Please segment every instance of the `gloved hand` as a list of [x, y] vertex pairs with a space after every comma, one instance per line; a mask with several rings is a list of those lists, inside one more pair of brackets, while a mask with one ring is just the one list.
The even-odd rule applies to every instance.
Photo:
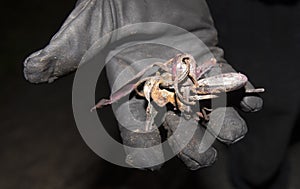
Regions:
[[[200, 122], [192, 138], [188, 144], [178, 155], [189, 168], [193, 170], [201, 167], [205, 167], [212, 164], [215, 160], [217, 155], [217, 151], [212, 147], [212, 143], [215, 138], [224, 143], [229, 145], [234, 143], [240, 140], [244, 137], [247, 132], [247, 127], [245, 122], [240, 116], [236, 110], [232, 107], [218, 107], [212, 111], [210, 115], [210, 122]], [[239, 108], [245, 112], [254, 112], [258, 111], [262, 108], [263, 102], [262, 98], [255, 94], [250, 94], [243, 96], [240, 100], [239, 106], [236, 106], [235, 108]], [[175, 132], [178, 128], [180, 116], [172, 112], [168, 112], [166, 117], [165, 128], [169, 131], [168, 134], [169, 136]], [[170, 144], [174, 150], [181, 148], [177, 141], [180, 141], [182, 137], [181, 138], [180, 134], [175, 134], [174, 138], [170, 142]], [[225, 63], [220, 63], [219, 65], [221, 68], [222, 73], [236, 72], [231, 66]], [[183, 120], [187, 128], [193, 125], [198, 124], [192, 122]], [[245, 89], [254, 89], [254, 87], [248, 82], [245, 87]], [[211, 76], [217, 73], [212, 69], [210, 73], [206, 76]], [[205, 148], [206, 152], [199, 153], [200, 150]], [[206, 128], [208, 132], [204, 132]], [[240, 99], [238, 97], [235, 101]]]
[[[51, 82], [60, 77], [72, 71], [76, 70], [82, 57], [95, 41], [117, 28], [131, 24], [142, 22], [162, 22], [178, 26], [192, 32], [206, 44], [219, 63], [224, 65], [222, 69], [226, 72], [225, 68], [230, 67], [223, 58], [223, 52], [220, 48], [216, 47], [217, 41], [217, 34], [207, 6], [205, 0], [191, 0], [185, 1], [177, 0], [171, 1], [151, 0], [139, 1], [141, 0], [123, 1], [111, 0], [107, 1], [103, 0], [79, 0], [74, 9], [61, 28], [44, 49], [34, 53], [27, 58], [24, 63], [24, 74], [26, 79], [32, 83]], [[227, 143], [232, 143], [243, 137], [247, 131], [246, 124], [234, 109], [221, 107], [211, 113], [210, 121], [206, 126], [207, 129], [220, 140]], [[199, 148], [205, 130], [201, 127], [197, 127], [195, 134], [189, 144], [179, 152], [179, 156], [189, 168], [194, 169], [210, 165], [216, 160], [216, 150], [212, 147], [199, 152]], [[138, 132], [143, 130], [143, 126], [133, 125], [124, 127], [120, 123], [120, 130], [124, 145], [142, 148], [160, 144], [161, 140], [159, 132], [156, 126], [153, 126], [150, 133]], [[144, 56], [148, 56], [149, 52], [152, 56], [168, 59], [175, 55], [174, 53], [161, 50], [153, 50], [153, 48], [146, 48], [143, 53], [135, 53], [136, 49], [125, 53], [126, 60], [118, 60], [113, 63], [108, 65], [107, 74], [111, 85], [124, 67], [128, 66], [133, 62]], [[127, 162], [136, 168], [148, 167], [153, 164], [147, 162], [154, 162], [159, 161], [164, 157], [162, 152], [159, 148], [149, 154], [142, 154], [129, 148], [127, 151]], [[130, 103], [131, 110], [136, 119], [141, 120], [145, 120], [144, 107], [145, 100], [134, 97], [127, 103]], [[262, 105], [262, 100], [258, 97], [249, 96], [244, 98], [241, 103], [242, 109], [248, 111], [255, 111], [260, 109]], [[177, 129], [179, 116], [169, 111], [165, 118], [165, 125], [170, 136]], [[220, 132], [215, 132], [215, 128], [219, 128], [218, 117], [219, 113], [225, 111], [225, 118]], [[119, 109], [115, 112], [118, 119], [128, 119], [127, 115], [122, 109], [122, 104]], [[175, 152], [178, 148], [176, 135], [170, 142], [170, 145]], [[203, 56], [207, 52], [201, 52]]]

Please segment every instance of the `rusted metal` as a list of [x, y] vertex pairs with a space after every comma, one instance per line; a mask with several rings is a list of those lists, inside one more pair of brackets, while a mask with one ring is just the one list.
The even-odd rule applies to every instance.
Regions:
[[[164, 63], [153, 63], [138, 73], [137, 73], [135, 77], [129, 81], [117, 91], [111, 95], [110, 99], [102, 99], [90, 110], [94, 110], [113, 103], [135, 90], [138, 95], [145, 98], [148, 102], [146, 111], [147, 115], [147, 129], [151, 125], [156, 114], [156, 111], [149, 101], [153, 100], [158, 106], [163, 107], [169, 103], [173, 105], [175, 109], [177, 109], [182, 112], [188, 112], [192, 109], [189, 107], [195, 105], [197, 101], [207, 99], [217, 98], [219, 93], [230, 92], [245, 87], [245, 93], [253, 93], [264, 92], [264, 88], [256, 89], [251, 89], [246, 86], [248, 79], [244, 74], [238, 73], [226, 73], [204, 78], [203, 77], [212, 67], [216, 66], [216, 59], [213, 58], [203, 63], [197, 67], [195, 59], [190, 54], [178, 54], [173, 58]], [[159, 69], [156, 74], [156, 75], [140, 79], [146, 71], [153, 67], [158, 67]], [[201, 118], [208, 119], [205, 108], [195, 114]]]

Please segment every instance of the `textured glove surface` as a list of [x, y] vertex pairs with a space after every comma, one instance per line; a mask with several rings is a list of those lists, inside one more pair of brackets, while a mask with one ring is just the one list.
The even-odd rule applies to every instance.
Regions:
[[[50, 82], [72, 71], [76, 70], [85, 52], [101, 37], [120, 27], [135, 23], [146, 22], [161, 22], [175, 25], [192, 32], [205, 43], [218, 61], [219, 62], [226, 63], [223, 57], [223, 50], [217, 47], [217, 33], [215, 29], [207, 6], [205, 0], [190, 0], [186, 1], [176, 0], [172, 1], [150, 0], [141, 1], [139, 0], [125, 1], [111, 0], [80, 0], [61, 28], [45, 48], [30, 55], [24, 62], [24, 74], [26, 79], [33, 83]], [[213, 111], [211, 122], [206, 126], [212, 134], [211, 137], [216, 136], [223, 142], [230, 143], [237, 141], [244, 136], [247, 130], [245, 123], [241, 118], [232, 108], [220, 110], [225, 113], [225, 120], [220, 133], [216, 131], [215, 127], [218, 123], [218, 110]], [[122, 57], [126, 57], [126, 60], [120, 59], [112, 59], [113, 64], [107, 65], [107, 75], [111, 86], [122, 70], [133, 62], [147, 56], [153, 56], [168, 59], [178, 53], [172, 50], [163, 50], [159, 48], [137, 47], [123, 53]], [[216, 150], [210, 146], [205, 152], [198, 153], [200, 143], [205, 129], [200, 126], [196, 131], [191, 141], [178, 155], [190, 169], [195, 169], [213, 164], [216, 157]], [[120, 124], [119, 127], [124, 144], [132, 147], [143, 148], [161, 144], [161, 139], [156, 124], [150, 133], [146, 134], [138, 131], [138, 125], [134, 125], [130, 128], [125, 127]], [[142, 154], [137, 151], [124, 148], [127, 153], [127, 163], [135, 167], [148, 167], [147, 162], [153, 162], [163, 159], [163, 154], [160, 147], [153, 151], [153, 154]], [[134, 98], [130, 101], [132, 111], [136, 118], [141, 120], [145, 119], [144, 108], [146, 101]], [[256, 99], [252, 97], [245, 97], [241, 105], [245, 111], [255, 111], [261, 108], [262, 103], [261, 99]], [[178, 116], [169, 112], [166, 117], [166, 121], [165, 126], [171, 136], [176, 128]], [[126, 113], [121, 108], [116, 112], [116, 116], [126, 120]], [[176, 151], [176, 136], [175, 140], [170, 142], [170, 146]], [[158, 166], [150, 169], [156, 169]]]

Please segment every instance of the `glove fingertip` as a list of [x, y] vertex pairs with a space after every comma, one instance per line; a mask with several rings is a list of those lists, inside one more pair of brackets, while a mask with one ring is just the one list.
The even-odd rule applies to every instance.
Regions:
[[247, 127], [246, 123], [240, 116], [233, 107], [225, 107], [223, 108], [218, 108], [211, 113], [211, 115], [210, 120], [206, 126], [208, 130], [213, 135], [220, 141], [227, 144], [232, 144], [242, 139], [246, 134], [248, 130]]
[[211, 147], [206, 152], [199, 154], [195, 155], [197, 156], [192, 156], [195, 158], [191, 158], [191, 155], [188, 155], [182, 152], [178, 154], [178, 156], [190, 170], [196, 170], [202, 168], [208, 167], [212, 165], [217, 159], [217, 151], [216, 149]]
[[248, 96], [244, 97], [242, 101], [240, 103], [241, 109], [245, 112], [255, 112], [261, 110], [263, 106], [263, 101], [261, 97], [255, 96]]

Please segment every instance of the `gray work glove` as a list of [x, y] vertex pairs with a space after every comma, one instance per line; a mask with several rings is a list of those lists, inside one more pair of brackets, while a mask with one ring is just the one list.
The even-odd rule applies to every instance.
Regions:
[[[127, 1], [107, 0], [79, 0], [74, 9], [61, 28], [45, 48], [30, 55], [24, 62], [24, 74], [26, 79], [32, 83], [51, 82], [60, 77], [68, 73], [76, 70], [81, 59], [89, 48], [100, 38], [117, 28], [131, 24], [142, 22], [161, 22], [175, 25], [190, 31], [204, 42], [217, 60], [226, 67], [230, 67], [223, 58], [223, 51], [216, 47], [217, 39], [217, 33], [215, 29], [207, 6], [205, 0], [189, 0], [185, 1], [177, 0], [170, 1], [152, 0], [147, 0], [143, 1], [137, 0]], [[211, 113], [210, 122], [204, 125], [212, 135], [205, 138], [209, 139], [215, 137], [226, 143], [232, 143], [242, 138], [248, 130], [243, 120], [233, 108], [228, 108], [220, 107]], [[205, 151], [199, 151], [199, 146], [203, 146], [206, 139], [201, 142], [205, 129], [198, 126], [190, 143], [177, 154], [189, 168], [194, 169], [210, 165], [215, 161], [216, 155], [216, 150], [212, 147], [208, 146]], [[120, 130], [124, 145], [141, 148], [145, 148], [162, 143], [158, 128], [154, 124], [150, 133], [142, 133], [143, 126], [139, 130], [137, 125], [123, 127], [120, 123]], [[152, 48], [146, 49], [142, 54], [129, 52], [122, 57], [130, 57], [126, 60], [118, 61], [108, 64], [107, 73], [110, 84], [114, 82], [120, 71], [124, 65], [128, 65], [141, 57], [148, 55], [168, 59], [175, 55], [172, 51], [153, 50]], [[128, 155], [126, 161], [132, 166], [141, 168], [148, 167], [157, 168], [151, 166], [153, 162], [161, 161], [163, 154], [159, 147], [150, 154], [141, 154], [134, 150], [125, 148]], [[134, 97], [129, 101], [132, 113], [138, 120], [145, 120], [144, 106], [145, 100]], [[260, 109], [262, 105], [261, 97], [247, 96], [241, 102], [242, 109], [246, 111], [256, 111]], [[165, 118], [165, 126], [170, 136], [177, 130], [179, 116], [172, 112], [168, 112]], [[220, 132], [216, 131], [219, 127], [218, 116], [220, 112], [224, 115], [225, 111], [225, 119]], [[121, 104], [115, 116], [126, 120], [127, 117], [123, 110]], [[175, 136], [169, 142], [175, 153], [178, 149], [177, 137]]]
[[[204, 167], [210, 165], [214, 162], [217, 155], [217, 151], [212, 147], [212, 143], [215, 138], [224, 143], [229, 145], [234, 143], [240, 140], [244, 137], [247, 132], [247, 126], [245, 122], [238, 113], [231, 105], [227, 107], [220, 107], [216, 108], [212, 111], [210, 115], [209, 122], [203, 122], [199, 123], [198, 122], [199, 126], [193, 136], [189, 143], [178, 155], [190, 169], [194, 170], [200, 167]], [[263, 99], [256, 94], [250, 94], [246, 95], [242, 91], [242, 96], [235, 96], [234, 103], [230, 104], [236, 107], [234, 108], [239, 108], [245, 112], [255, 112], [260, 110], [263, 105]], [[168, 112], [165, 124], [169, 135], [174, 134], [179, 124], [180, 116], [172, 112]], [[235, 70], [229, 65], [225, 63], [219, 63], [222, 73], [235, 72]], [[177, 143], [175, 134], [175, 139], [171, 143], [171, 145], [175, 150], [180, 147]], [[245, 87], [247, 89], [253, 89], [254, 87], [248, 82]], [[196, 124], [186, 121], [186, 127], [191, 127], [189, 126]], [[215, 74], [213, 70], [206, 76], [211, 76]], [[204, 152], [200, 153], [199, 152], [201, 148], [208, 149]], [[179, 141], [181, 137], [180, 134], [177, 135]], [[240, 103], [236, 103], [237, 100]]]

